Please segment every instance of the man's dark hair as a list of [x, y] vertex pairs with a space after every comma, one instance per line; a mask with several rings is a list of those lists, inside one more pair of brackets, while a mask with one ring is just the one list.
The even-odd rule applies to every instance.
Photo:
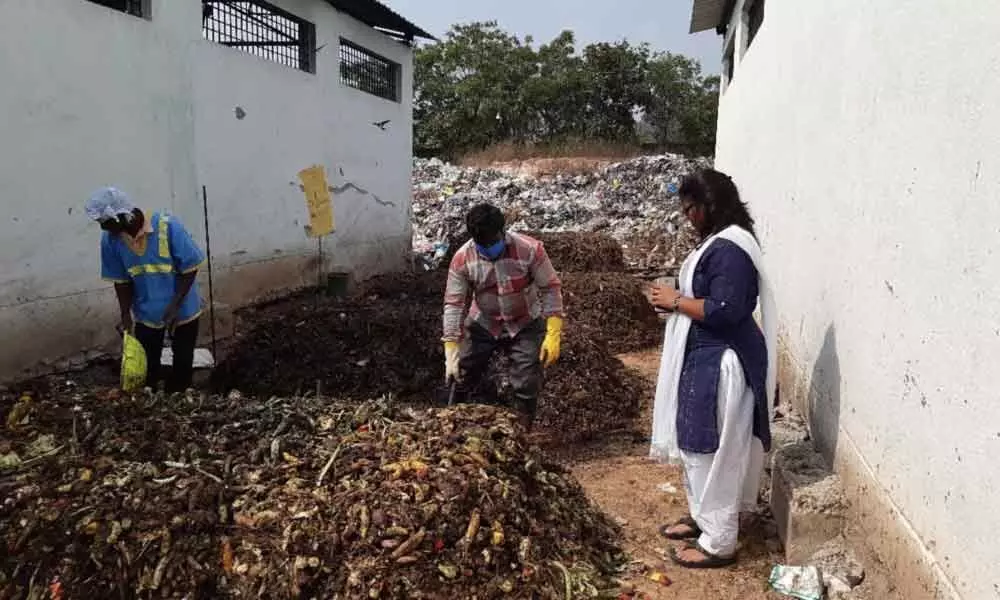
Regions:
[[736, 225], [746, 230], [756, 237], [754, 221], [749, 212], [746, 204], [742, 202], [736, 185], [728, 175], [712, 169], [705, 169], [686, 176], [682, 181], [678, 193], [680, 197], [705, 210], [705, 231], [699, 232], [706, 236], [713, 235], [732, 225]]
[[503, 235], [506, 223], [503, 213], [498, 207], [488, 203], [482, 203], [472, 207], [467, 214], [466, 223], [468, 232], [475, 242], [483, 245], [487, 245], [496, 242]]

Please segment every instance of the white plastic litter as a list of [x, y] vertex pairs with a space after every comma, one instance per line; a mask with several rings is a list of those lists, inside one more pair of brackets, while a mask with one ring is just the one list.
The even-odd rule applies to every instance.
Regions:
[[657, 486], [657, 490], [664, 493], [671, 494], [675, 494], [679, 491], [675, 486], [668, 482], [666, 483], [662, 483]]
[[[214, 367], [214, 358], [210, 350], [205, 348], [197, 348], [194, 353], [193, 366], [196, 369], [210, 368]], [[166, 366], [171, 366], [173, 363], [173, 356], [171, 347], [167, 346], [162, 349], [161, 360], [160, 364]]]
[[485, 169], [452, 165], [436, 159], [418, 159], [414, 160], [412, 213], [413, 229], [413, 249], [427, 269], [436, 266], [447, 253], [449, 239], [465, 233], [465, 214], [470, 207], [481, 202], [491, 202], [506, 212], [511, 230], [549, 232], [566, 231], [606, 233], [623, 245], [627, 265], [635, 269], [655, 271], [677, 267], [697, 241], [686, 227], [677, 193], [681, 179], [685, 174], [712, 165], [709, 159], [666, 154], [657, 156], [642, 156], [611, 164], [586, 174], [557, 174], [535, 175], [503, 168]]
[[799, 600], [823, 600], [825, 592], [821, 573], [818, 567], [806, 567], [777, 565], [773, 569], [769, 581], [775, 591]]

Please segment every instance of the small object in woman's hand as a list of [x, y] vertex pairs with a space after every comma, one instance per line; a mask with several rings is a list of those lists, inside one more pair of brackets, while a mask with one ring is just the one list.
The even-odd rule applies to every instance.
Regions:
[[652, 303], [657, 307], [664, 309], [670, 310], [672, 309], [676, 298], [680, 296], [678, 291], [662, 285], [654, 285], [651, 290]]
[[658, 277], [650, 287], [650, 301], [653, 305], [655, 312], [661, 314], [667, 314], [671, 311], [666, 308], [657, 305], [657, 304], [652, 297], [652, 290], [658, 287], [666, 287], [673, 290], [677, 289], [677, 279], [673, 277]]

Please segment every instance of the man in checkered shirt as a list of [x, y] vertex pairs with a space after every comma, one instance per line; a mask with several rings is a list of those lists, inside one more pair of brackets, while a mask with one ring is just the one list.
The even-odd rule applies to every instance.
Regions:
[[[460, 381], [470, 389], [478, 390], [493, 354], [500, 349], [509, 350], [511, 362], [509, 380], [513, 389], [515, 407], [521, 414], [523, 423], [529, 428], [535, 416], [544, 367], [552, 366], [559, 357], [563, 316], [561, 283], [541, 242], [527, 236], [506, 231], [504, 215], [496, 206], [481, 203], [470, 210], [466, 219], [468, 231], [472, 239], [459, 249], [451, 262], [444, 300], [444, 342], [446, 358], [446, 377], [448, 381]], [[470, 295], [472, 299], [464, 325], [463, 318]]]

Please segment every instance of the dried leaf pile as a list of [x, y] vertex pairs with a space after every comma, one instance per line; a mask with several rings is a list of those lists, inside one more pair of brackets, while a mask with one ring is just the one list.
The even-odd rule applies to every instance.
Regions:
[[[213, 384], [217, 392], [237, 388], [252, 394], [292, 395], [320, 387], [331, 394], [360, 401], [388, 393], [406, 401], [421, 404], [429, 402], [435, 388], [443, 383], [443, 351], [440, 343], [442, 300], [446, 273], [435, 271], [381, 276], [364, 283], [355, 297], [343, 301], [304, 294], [249, 311], [233, 348], [215, 370]], [[573, 273], [566, 275], [566, 301], [571, 323], [565, 329], [561, 361], [547, 373], [546, 383], [539, 402], [539, 423], [566, 440], [588, 437], [598, 432], [621, 428], [638, 413], [639, 400], [648, 393], [644, 380], [625, 369], [614, 353], [659, 344], [662, 327], [643, 295], [640, 283], [624, 274], [591, 274]]]
[[547, 253], [559, 272], [578, 272], [583, 271], [606, 272], [621, 272], [626, 270], [622, 246], [610, 236], [602, 233], [560, 232], [530, 232], [529, 235], [539, 240], [543, 243]]
[[[313, 397], [250, 399], [235, 393], [222, 397], [92, 395], [65, 389], [27, 402], [0, 446], [0, 456], [18, 456], [0, 470], [0, 544], [0, 597], [7, 598], [413, 598], [615, 598], [612, 578], [622, 564], [617, 526], [591, 505], [573, 478], [526, 447], [523, 436], [507, 412], [484, 406], [415, 410], [387, 400], [357, 404]], [[20, 404], [6, 396], [0, 403], [5, 418]]]
[[358, 297], [343, 301], [307, 292], [248, 311], [242, 317], [233, 347], [213, 373], [213, 387], [220, 392], [238, 388], [247, 393], [292, 395], [315, 389], [318, 380], [322, 389], [346, 399], [362, 400], [391, 393], [405, 400], [422, 402], [431, 390], [443, 380], [443, 351], [441, 343], [441, 310], [445, 273], [386, 275], [371, 281]]
[[644, 294], [644, 284], [635, 278], [621, 273], [573, 272], [560, 274], [563, 286], [563, 294], [568, 316], [567, 330], [575, 337], [604, 342], [614, 354], [644, 350], [661, 345], [665, 326]]
[[569, 442], [582, 441], [601, 433], [631, 427], [638, 415], [643, 398], [651, 396], [652, 392], [647, 382], [630, 371], [610, 352], [606, 344], [600, 341], [574, 336], [564, 337], [559, 362], [547, 372], [544, 390], [539, 400], [536, 424], [547, 431], [553, 439]]

